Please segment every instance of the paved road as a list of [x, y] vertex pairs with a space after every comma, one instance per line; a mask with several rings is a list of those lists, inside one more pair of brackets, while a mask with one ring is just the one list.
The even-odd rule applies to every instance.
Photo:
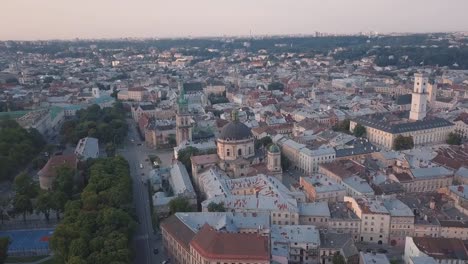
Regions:
[[[149, 197], [147, 190], [147, 186], [143, 183], [150, 169], [149, 163], [145, 161], [147, 159], [148, 151], [146, 147], [137, 145], [141, 143], [134, 125], [133, 121], [128, 121], [130, 129], [129, 130], [128, 137], [124, 145], [124, 149], [118, 151], [119, 154], [126, 158], [130, 166], [130, 170], [133, 181], [133, 195], [136, 212], [139, 222], [135, 233], [133, 242], [135, 250], [135, 258], [134, 263], [141, 264], [145, 263], [150, 264], [160, 263], [166, 259], [162, 247], [162, 243], [160, 239], [157, 239], [153, 232], [150, 212]], [[156, 247], [160, 252], [154, 255], [153, 251]], [[144, 165], [143, 169], [140, 168], [140, 164]]]

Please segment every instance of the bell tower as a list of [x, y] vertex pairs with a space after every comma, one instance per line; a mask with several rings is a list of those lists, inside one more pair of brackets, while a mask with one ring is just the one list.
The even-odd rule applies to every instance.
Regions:
[[428, 89], [429, 81], [426, 75], [417, 72], [414, 76], [414, 86], [412, 96], [411, 109], [409, 118], [415, 121], [419, 120], [423, 120], [426, 116], [427, 100]]
[[190, 113], [188, 109], [188, 102], [185, 96], [185, 91], [182, 85], [179, 97], [177, 101], [176, 122], [176, 142], [178, 146], [183, 142], [192, 141], [192, 124], [191, 122], [192, 118]]

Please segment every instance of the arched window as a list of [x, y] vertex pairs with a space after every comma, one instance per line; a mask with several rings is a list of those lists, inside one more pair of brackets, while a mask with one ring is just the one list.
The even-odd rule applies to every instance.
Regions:
[[238, 149], [238, 156], [242, 156], [242, 150], [240, 149]]
[[249, 154], [252, 154], [252, 150], [250, 146], [249, 147]]
[[229, 158], [230, 154], [230, 149], [227, 149], [226, 152], [226, 156], [228, 156]]

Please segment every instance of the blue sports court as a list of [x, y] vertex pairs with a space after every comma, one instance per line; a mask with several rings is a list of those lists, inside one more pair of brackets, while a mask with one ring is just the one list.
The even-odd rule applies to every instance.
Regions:
[[9, 254], [20, 253], [24, 253], [43, 252], [49, 250], [49, 244], [48, 242], [53, 233], [54, 229], [38, 229], [34, 230], [18, 230], [4, 231], [0, 231], [0, 237], [10, 237], [10, 245], [8, 251]]

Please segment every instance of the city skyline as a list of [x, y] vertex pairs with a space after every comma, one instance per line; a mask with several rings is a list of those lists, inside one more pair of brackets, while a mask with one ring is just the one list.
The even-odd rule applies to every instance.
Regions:
[[384, 33], [398, 32], [409, 33], [468, 31], [468, 18], [463, 14], [468, 8], [468, 2], [461, 0], [452, 0], [449, 5], [445, 2], [433, 0], [414, 0], [409, 3], [403, 0], [387, 1], [356, 0], [352, 1], [332, 0], [324, 3], [314, 0], [297, 0], [293, 6], [285, 1], [272, 1], [260, 0], [253, 2], [245, 0], [226, 2], [203, 0], [192, 2], [177, 0], [168, 2], [143, 0], [135, 1], [120, 1], [102, 0], [97, 3], [90, 0], [85, 0], [78, 3], [72, 3], [56, 0], [34, 1], [28, 0], [9, 1], [3, 4], [4, 21], [8, 21], [10, 26], [0, 29], [0, 40], [21, 40], [123, 38], [153, 38], [221, 36], [272, 35], [285, 35], [312, 34], [317, 31], [338, 34], [348, 34], [373, 31]]

